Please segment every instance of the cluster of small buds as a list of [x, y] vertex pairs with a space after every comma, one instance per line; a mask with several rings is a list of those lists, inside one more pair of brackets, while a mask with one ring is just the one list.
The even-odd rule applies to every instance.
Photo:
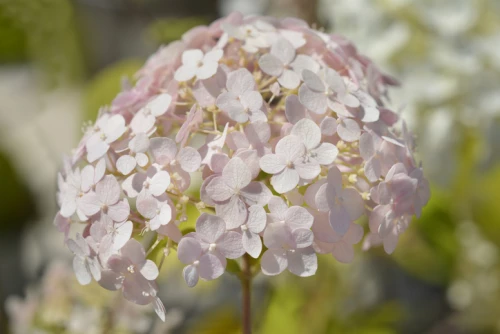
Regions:
[[[176, 249], [179, 260], [186, 265], [183, 274], [188, 286], [195, 286], [199, 279], [212, 280], [224, 273], [228, 259], [238, 259], [244, 255], [259, 259], [262, 273], [275, 276], [286, 269], [298, 276], [312, 276], [317, 270], [317, 253], [330, 253], [342, 263], [353, 260], [353, 245], [361, 241], [365, 232], [357, 220], [369, 216], [369, 233], [364, 240], [364, 248], [381, 243], [389, 254], [394, 250], [399, 234], [405, 230], [413, 215], [419, 215], [429, 198], [429, 186], [414, 158], [412, 138], [395, 113], [384, 106], [388, 86], [397, 84], [395, 80], [383, 74], [346, 39], [312, 29], [300, 20], [251, 16], [247, 17], [234, 13], [207, 26], [194, 28], [179, 41], [162, 48], [147, 61], [134, 87], [126, 87], [107, 108], [102, 109], [95, 125], [88, 128], [81, 142], [59, 176], [59, 202], [61, 209], [56, 218], [56, 225], [65, 234], [69, 248], [75, 253], [74, 268], [80, 283], [87, 284], [94, 278], [106, 289], [122, 291], [125, 298], [137, 304], [153, 304], [160, 317], [164, 316], [163, 306], [157, 295], [158, 264], [146, 258], [153, 246], [166, 239], [165, 255]], [[189, 203], [200, 211], [195, 230], [182, 233]], [[153, 234], [156, 242], [147, 250], [138, 240], [145, 232]], [[70, 229], [81, 224], [84, 230], [71, 240]], [[202, 177], [202, 184], [192, 183], [194, 173]], [[186, 196], [189, 186], [196, 187], [195, 196]]]

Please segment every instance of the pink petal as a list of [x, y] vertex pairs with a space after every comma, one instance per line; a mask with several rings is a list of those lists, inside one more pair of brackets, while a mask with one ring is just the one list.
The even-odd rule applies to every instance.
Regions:
[[242, 236], [240, 233], [233, 231], [229, 231], [224, 234], [217, 244], [217, 248], [224, 257], [231, 259], [235, 259], [241, 257], [245, 252], [242, 242]]
[[181, 168], [187, 172], [195, 172], [200, 167], [201, 161], [201, 157], [197, 150], [191, 147], [186, 147], [182, 149], [181, 150], [178, 155], [177, 158], [181, 166]]
[[229, 187], [226, 183], [225, 179], [221, 176], [212, 179], [205, 188], [207, 193], [213, 201], [225, 201], [231, 198], [234, 194], [234, 190]]
[[299, 228], [303, 228], [308, 229], [312, 226], [314, 218], [305, 208], [298, 206], [292, 206], [286, 211], [285, 216], [285, 221], [288, 226], [293, 230]]
[[251, 73], [245, 68], [240, 68], [240, 69], [230, 72], [227, 77], [227, 81], [226, 86], [229, 92], [236, 94], [237, 96], [241, 95], [246, 92], [254, 90], [255, 86], [255, 81]]
[[98, 197], [100, 202], [107, 205], [111, 205], [115, 203], [119, 200], [121, 191], [120, 185], [114, 176], [110, 175], [106, 175], [96, 186], [96, 194]]
[[214, 243], [223, 235], [226, 230], [225, 223], [223, 219], [214, 215], [210, 215], [206, 213], [202, 213], [197, 220], [196, 225], [196, 231], [206, 242], [210, 243]]
[[184, 237], [179, 242], [177, 251], [178, 259], [185, 264], [191, 264], [200, 258], [202, 251], [199, 241], [191, 237]]
[[305, 85], [311, 90], [318, 93], [323, 93], [326, 91], [326, 87], [321, 79], [317, 74], [312, 71], [308, 69], [306, 69], [301, 72]]
[[146, 255], [143, 247], [138, 241], [134, 239], [130, 239], [121, 249], [121, 253], [124, 258], [127, 258], [134, 264], [139, 268], [142, 268], [146, 261], [145, 257]]
[[348, 142], [352, 142], [358, 140], [360, 136], [361, 132], [360, 128], [357, 122], [356, 121], [349, 118], [345, 118], [347, 119], [342, 119], [341, 123], [338, 125], [337, 132], [341, 139]]
[[150, 139], [150, 150], [155, 160], [155, 162], [161, 165], [165, 165], [169, 163], [174, 160], [177, 153], [177, 145], [172, 139], [163, 137], [159, 137]]
[[265, 54], [259, 58], [259, 66], [262, 71], [267, 74], [276, 77], [280, 76], [283, 71], [283, 64], [281, 60], [276, 57], [270, 54]]
[[338, 148], [334, 145], [330, 143], [322, 143], [322, 144], [311, 152], [312, 153], [312, 157], [320, 164], [324, 165], [328, 165], [334, 162], [337, 157], [339, 152]]
[[295, 72], [291, 70], [287, 69], [285, 69], [282, 74], [278, 77], [278, 81], [281, 86], [286, 88], [289, 89], [294, 89], [298, 87], [300, 83], [300, 79], [299, 75]]
[[227, 164], [224, 168], [222, 175], [225, 183], [232, 189], [239, 190], [247, 186], [251, 181], [252, 177], [251, 173], [249, 169], [243, 161], [239, 158], [233, 157]]
[[124, 199], [113, 205], [108, 207], [108, 209], [107, 213], [112, 220], [117, 222], [121, 222], [127, 219], [130, 213], [130, 207], [129, 203], [127, 199]]
[[350, 219], [354, 221], [363, 215], [365, 211], [364, 202], [361, 196], [358, 191], [352, 188], [347, 188], [342, 191], [341, 196], [343, 201], [342, 205], [347, 211], [349, 215]]
[[221, 276], [224, 272], [225, 267], [222, 263], [220, 259], [216, 256], [212, 254], [204, 254], [200, 259], [198, 268], [200, 277], [206, 280], [212, 280], [217, 278]]
[[291, 134], [296, 136], [300, 138], [305, 146], [308, 150], [312, 149], [316, 147], [320, 144], [321, 138], [321, 133], [320, 129], [317, 124], [313, 121], [305, 118], [297, 122], [293, 127], [291, 131]]
[[286, 98], [285, 103], [285, 114], [287, 118], [288, 121], [293, 124], [297, 123], [297, 122], [306, 117], [307, 113], [305, 107], [301, 104], [297, 95], [290, 95]]
[[281, 159], [283, 159], [287, 162], [293, 162], [299, 158], [304, 156], [306, 150], [302, 142], [301, 138], [293, 135], [290, 135], [285, 137], [278, 141], [276, 145], [275, 151], [277, 155], [281, 156]]
[[327, 109], [327, 97], [323, 93], [319, 93], [315, 92], [309, 88], [304, 84], [299, 88], [299, 99], [302, 104], [308, 109], [313, 112], [320, 115], [325, 113]]
[[289, 64], [295, 57], [296, 52], [294, 47], [293, 46], [289, 41], [284, 38], [280, 38], [275, 41], [271, 47], [270, 53], [274, 56], [279, 59], [282, 64]]
[[339, 205], [334, 205], [331, 209], [330, 213], [329, 218], [330, 223], [335, 232], [343, 236], [348, 230], [351, 223], [351, 220], [347, 211], [343, 206]]
[[95, 193], [91, 192], [89, 192], [77, 200], [78, 207], [85, 215], [90, 216], [94, 215], [95, 214], [101, 210], [101, 204], [98, 197]]
[[332, 255], [340, 262], [345, 263], [350, 263], [353, 261], [354, 257], [354, 251], [353, 246], [344, 242], [335, 243], [332, 251]]
[[312, 231], [308, 229], [299, 228], [294, 230], [293, 229], [292, 235], [296, 248], [304, 248], [309, 246], [313, 243], [314, 237]]
[[245, 203], [237, 196], [233, 196], [227, 203], [221, 204], [216, 204], [216, 211], [217, 215], [221, 217], [226, 223], [226, 229], [232, 229], [237, 228], [241, 225], [246, 221], [248, 212]]
[[248, 205], [253, 205], [257, 204], [263, 206], [267, 204], [270, 199], [272, 195], [271, 191], [261, 182], [251, 182], [249, 185], [240, 190], [240, 195], [244, 202]]

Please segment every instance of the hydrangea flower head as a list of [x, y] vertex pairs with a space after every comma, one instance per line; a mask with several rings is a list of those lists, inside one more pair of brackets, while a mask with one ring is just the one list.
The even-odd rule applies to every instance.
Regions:
[[[394, 80], [380, 72], [368, 58], [358, 53], [353, 45], [337, 36], [324, 34], [297, 20], [253, 16], [247, 17], [235, 13], [204, 29], [194, 29], [180, 41], [159, 50], [139, 73], [137, 85], [121, 93], [109, 108], [104, 108], [94, 126], [88, 129], [73, 157], [69, 159], [60, 175], [58, 200], [61, 207], [55, 221], [75, 255], [74, 266], [79, 281], [85, 285], [95, 278], [105, 289], [121, 291], [127, 300], [140, 304], [152, 304], [160, 317], [164, 316], [156, 282], [161, 262], [148, 257], [156, 246], [162, 247], [166, 256], [176, 250], [178, 258], [184, 265], [183, 276], [188, 286], [195, 286], [199, 280], [213, 280], [224, 274], [228, 262], [251, 256], [259, 262], [262, 274], [272, 276], [287, 270], [298, 276], [314, 276], [318, 265], [317, 254], [329, 253], [341, 262], [351, 262], [354, 256], [353, 245], [362, 241], [365, 223], [370, 232], [364, 239], [365, 248], [382, 243], [389, 254], [394, 250], [399, 236], [408, 226], [413, 215], [419, 216], [430, 196], [428, 183], [412, 155], [414, 147], [406, 129], [401, 129], [396, 114], [389, 109], [385, 93]], [[188, 216], [188, 205], [197, 206], [200, 215]], [[197, 220], [195, 232], [185, 222]], [[74, 238], [80, 224], [83, 231]]]

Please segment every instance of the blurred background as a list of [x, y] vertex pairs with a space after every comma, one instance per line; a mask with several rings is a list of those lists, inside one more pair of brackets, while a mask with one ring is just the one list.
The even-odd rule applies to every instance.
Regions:
[[358, 251], [354, 264], [342, 265], [329, 256], [320, 256], [317, 275], [306, 279], [284, 274], [272, 279], [256, 278], [254, 290], [254, 321], [257, 333], [500, 333], [500, 0], [0, 0], [0, 333], [239, 333], [239, 282], [229, 274], [189, 290], [182, 281], [181, 268], [174, 257], [169, 257], [160, 277], [162, 298], [167, 308], [167, 322], [160, 324], [150, 309], [123, 303], [117, 296], [95, 286], [79, 287], [69, 266], [70, 252], [64, 247], [62, 234], [54, 227], [56, 176], [63, 153], [68, 153], [81, 137], [83, 121], [94, 120], [99, 107], [109, 103], [120, 90], [122, 77], [130, 78], [159, 46], [180, 38], [186, 30], [237, 10], [245, 13], [301, 17], [315, 27], [347, 36], [365, 54], [404, 84], [391, 91], [392, 109], [400, 111], [417, 136], [420, 158], [432, 185], [432, 197], [421, 218], [411, 225], [392, 256], [385, 255], [382, 250]]

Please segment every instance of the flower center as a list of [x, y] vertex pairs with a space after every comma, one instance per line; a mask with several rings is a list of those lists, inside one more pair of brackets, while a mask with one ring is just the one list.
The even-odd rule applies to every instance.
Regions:
[[127, 271], [132, 274], [136, 273], [135, 272], [135, 268], [134, 265], [131, 265], [127, 267]]
[[216, 245], [215, 243], [211, 243], [209, 246], [209, 251], [211, 252], [215, 250], [216, 249]]

